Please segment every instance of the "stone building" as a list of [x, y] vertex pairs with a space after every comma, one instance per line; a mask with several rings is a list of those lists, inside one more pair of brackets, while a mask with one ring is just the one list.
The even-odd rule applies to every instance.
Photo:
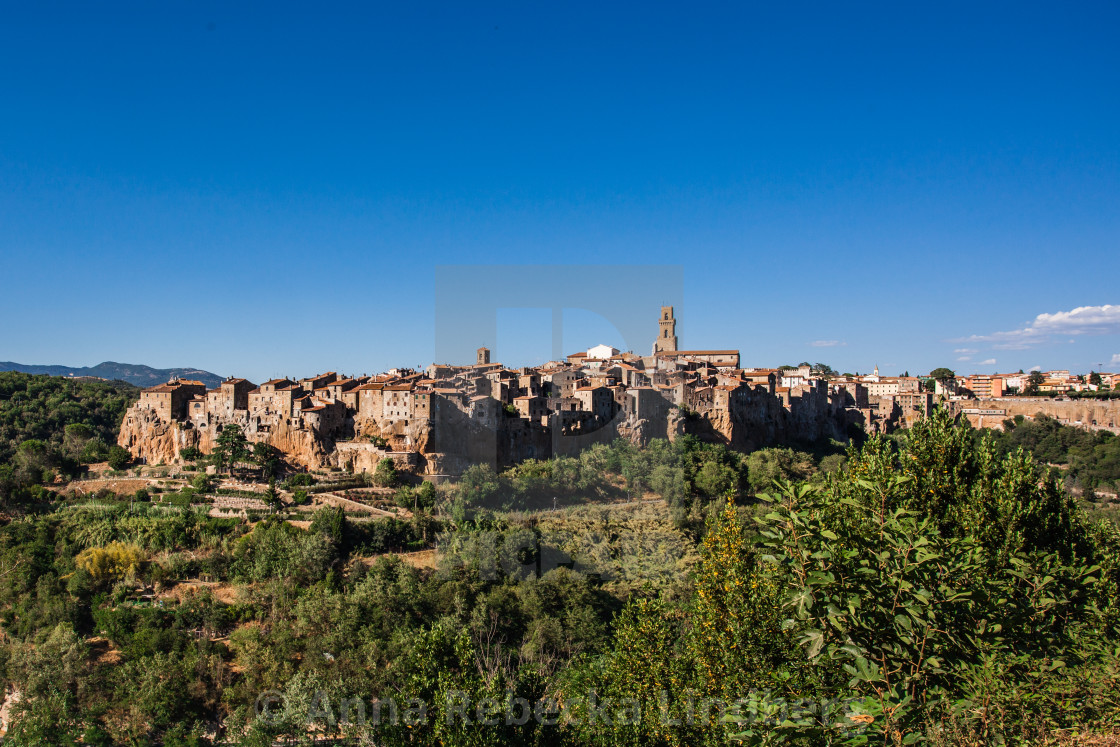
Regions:
[[672, 306], [663, 306], [661, 310], [659, 321], [659, 330], [657, 338], [654, 343], [652, 352], [654, 355], [664, 352], [673, 352], [678, 350], [678, 340], [676, 335], [675, 326], [674, 310]]
[[317, 389], [325, 387], [337, 379], [337, 374], [334, 372], [326, 372], [326, 373], [300, 380], [299, 383], [302, 389], [307, 393], [311, 394]]
[[188, 403], [194, 396], [206, 396], [206, 387], [202, 382], [191, 380], [172, 380], [167, 383], [143, 390], [138, 404], [155, 412], [162, 420], [170, 422], [175, 419], [184, 419], [188, 417]]

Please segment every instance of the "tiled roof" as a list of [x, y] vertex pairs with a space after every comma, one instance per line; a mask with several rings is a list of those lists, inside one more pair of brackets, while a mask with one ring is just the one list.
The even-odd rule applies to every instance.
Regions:
[[294, 383], [284, 377], [279, 379], [275, 379], [264, 382], [261, 386], [266, 386], [270, 385], [275, 386], [281, 384], [287, 384], [289, 385]]

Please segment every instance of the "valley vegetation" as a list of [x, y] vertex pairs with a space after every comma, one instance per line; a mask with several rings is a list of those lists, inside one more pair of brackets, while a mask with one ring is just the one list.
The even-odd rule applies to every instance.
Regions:
[[[67, 446], [68, 425], [85, 424], [106, 445], [112, 441], [110, 394], [98, 390], [85, 410], [42, 430], [8, 430], [6, 520], [0, 532], [0, 670], [7, 690], [10, 745], [304, 745], [328, 738], [354, 744], [554, 745], [897, 744], [965, 745], [1062, 743], [1120, 727], [1120, 534], [1113, 522], [1093, 520], [1067, 489], [1067, 479], [1096, 479], [1086, 462], [1108, 438], [1086, 450], [1047, 423], [1018, 423], [1004, 435], [976, 431], [939, 411], [901, 435], [876, 437], [845, 452], [766, 449], [745, 456], [687, 437], [638, 449], [624, 442], [592, 447], [576, 457], [527, 462], [503, 472], [475, 466], [454, 486], [413, 485], [387, 467], [376, 476], [408, 514], [373, 519], [322, 506], [305, 522], [293, 521], [286, 505], [246, 518], [211, 517], [203, 510], [122, 496], [69, 497], [52, 474], [77, 448]], [[36, 475], [19, 456], [23, 435], [57, 456]], [[324, 477], [297, 474], [269, 488], [314, 496]], [[1071, 444], [1062, 455], [1043, 452], [1051, 443]], [[1107, 458], [1092, 456], [1093, 470], [1107, 470]]]

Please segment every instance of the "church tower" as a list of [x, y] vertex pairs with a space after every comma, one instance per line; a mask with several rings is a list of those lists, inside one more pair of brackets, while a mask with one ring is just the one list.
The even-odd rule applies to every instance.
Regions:
[[675, 324], [674, 311], [672, 306], [663, 306], [661, 310], [659, 321], [659, 332], [658, 337], [653, 346], [653, 353], [664, 352], [675, 352], [678, 348], [678, 343], [675, 331]]
[[490, 363], [490, 350], [485, 347], [480, 347], [476, 352], [476, 358], [477, 362], [476, 365], [485, 365]]

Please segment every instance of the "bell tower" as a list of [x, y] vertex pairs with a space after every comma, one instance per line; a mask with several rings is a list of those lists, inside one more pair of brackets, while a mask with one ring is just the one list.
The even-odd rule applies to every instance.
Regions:
[[678, 348], [678, 342], [675, 331], [675, 325], [674, 310], [672, 306], [662, 306], [659, 321], [659, 333], [653, 347], [653, 353], [664, 352], [675, 352]]

